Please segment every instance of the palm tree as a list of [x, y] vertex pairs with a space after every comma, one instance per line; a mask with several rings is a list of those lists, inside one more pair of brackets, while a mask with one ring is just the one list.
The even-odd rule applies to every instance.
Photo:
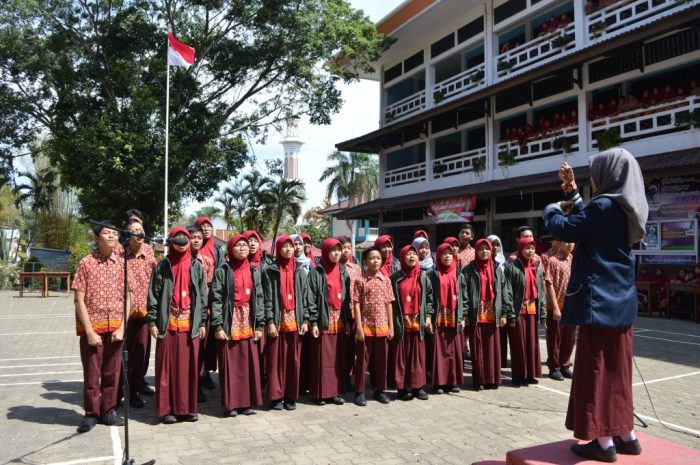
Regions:
[[242, 191], [243, 196], [246, 198], [247, 206], [245, 217], [248, 229], [253, 229], [259, 231], [264, 235], [264, 218], [260, 217], [268, 203], [267, 193], [273, 181], [268, 177], [263, 175], [258, 170], [254, 170], [250, 173], [246, 174], [243, 178], [246, 184]]
[[237, 213], [241, 227], [243, 227], [243, 218], [250, 205], [248, 201], [248, 198], [245, 193], [245, 188], [243, 185], [241, 180], [237, 180], [231, 187], [226, 188], [225, 192], [227, 192], [231, 197], [234, 211]]
[[235, 206], [234, 202], [234, 198], [232, 194], [227, 187], [221, 194], [214, 199], [214, 203], [222, 204], [223, 210], [223, 218], [227, 225], [227, 229], [230, 230], [233, 223], [233, 214]]
[[[331, 198], [334, 194], [338, 200], [348, 199], [348, 209], [377, 197], [378, 191], [379, 166], [377, 158], [368, 154], [355, 152], [347, 153], [335, 151], [327, 157], [328, 162], [333, 163], [325, 169], [320, 178], [320, 182], [328, 181], [327, 194]], [[355, 250], [356, 220], [345, 220], [351, 230], [351, 239], [353, 254]]]
[[32, 202], [31, 209], [33, 212], [46, 211], [50, 210], [53, 198], [57, 190], [57, 174], [52, 168], [43, 168], [33, 173], [25, 172], [19, 173], [18, 177], [22, 177], [28, 180], [24, 183], [15, 185], [14, 190], [16, 196], [15, 203], [19, 209], [23, 202], [29, 200]]
[[302, 212], [302, 206], [306, 198], [303, 181], [280, 179], [279, 182], [272, 184], [266, 192], [267, 207], [266, 211], [270, 213], [274, 221], [273, 238], [271, 250], [275, 250], [275, 243], [280, 224], [284, 215], [289, 214], [295, 223]]

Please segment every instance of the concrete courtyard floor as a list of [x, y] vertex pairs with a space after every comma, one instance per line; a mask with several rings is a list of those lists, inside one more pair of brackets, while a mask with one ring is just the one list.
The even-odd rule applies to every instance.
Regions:
[[[303, 398], [295, 412], [272, 412], [264, 408], [251, 417], [222, 418], [219, 390], [209, 391], [209, 401], [200, 405], [201, 421], [168, 426], [157, 424], [151, 402], [143, 409], [133, 410], [130, 425], [130, 451], [137, 464], [155, 458], [158, 464], [185, 463], [301, 463], [305, 464], [378, 463], [467, 463], [504, 454], [509, 450], [572, 437], [564, 425], [570, 381], [556, 382], [544, 377], [536, 387], [512, 388], [507, 380], [511, 370], [503, 369], [504, 384], [499, 390], [476, 392], [465, 388], [460, 394], [434, 395], [427, 401], [393, 402], [386, 406], [370, 400], [364, 409], [347, 402], [345, 406], [314, 406]], [[57, 293], [46, 299], [34, 296], [19, 298], [8, 292], [0, 294], [0, 434], [3, 446], [0, 450], [0, 463], [40, 464], [121, 463], [125, 429], [98, 425], [92, 432], [80, 435], [75, 430], [82, 417], [82, 374], [74, 323], [72, 299]], [[700, 325], [690, 321], [639, 317], [634, 330], [635, 359], [662, 424], [657, 419], [637, 369], [633, 369], [636, 414], [649, 423], [646, 433], [700, 450]], [[471, 386], [470, 369], [466, 366], [465, 386]], [[541, 349], [545, 360], [545, 343], [541, 336]]]

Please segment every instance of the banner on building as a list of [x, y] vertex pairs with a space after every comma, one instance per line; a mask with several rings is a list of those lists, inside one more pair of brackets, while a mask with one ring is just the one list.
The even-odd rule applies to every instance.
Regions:
[[463, 195], [439, 200], [431, 202], [428, 207], [427, 215], [434, 223], [450, 223], [473, 222], [474, 214], [476, 207], [476, 195]]

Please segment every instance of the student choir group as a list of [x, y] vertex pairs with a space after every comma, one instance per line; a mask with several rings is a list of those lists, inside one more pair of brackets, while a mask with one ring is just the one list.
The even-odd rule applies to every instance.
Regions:
[[[312, 255], [309, 235], [280, 235], [274, 243], [274, 257], [264, 253], [261, 235], [253, 230], [229, 238], [225, 252], [215, 246], [211, 220], [200, 217], [191, 228], [174, 227], [167, 236], [185, 240], [169, 243], [166, 257], [158, 263], [150, 246], [137, 236], [143, 233], [143, 218], [137, 210], [127, 212], [127, 227], [134, 235], [125, 247], [119, 243], [116, 230], [101, 226], [95, 228], [97, 249], [79, 262], [74, 281], [77, 325], [84, 376], [84, 417], [77, 431], [87, 432], [99, 422], [109, 425], [123, 425], [123, 418], [116, 413], [120, 392], [121, 349], [127, 327], [129, 403], [133, 407], [144, 407], [143, 395], [154, 396], [156, 415], [164, 424], [198, 420], [197, 403], [206, 397], [201, 387], [214, 388], [209, 372], [218, 368], [224, 416], [251, 415], [263, 404], [263, 391], [273, 410], [295, 410], [298, 397], [307, 391], [316, 404], [344, 404], [346, 391], [354, 392], [354, 404], [365, 407], [366, 372], [376, 401], [389, 404], [388, 386], [396, 387], [398, 400], [428, 399], [427, 382], [436, 394], [460, 392], [465, 351], [471, 355], [473, 389], [498, 389], [503, 361], [509, 342], [513, 384], [518, 387], [538, 382], [541, 372], [538, 327], [546, 327], [549, 376], [557, 381], [572, 377], [570, 362], [576, 331], [574, 326], [559, 325], [571, 267], [573, 245], [553, 240], [552, 249], [538, 256], [530, 227], [519, 228], [518, 250], [506, 259], [497, 235], [473, 242], [473, 227], [463, 226], [458, 237], [447, 237], [432, 254], [426, 231], [417, 231], [413, 242], [400, 248], [399, 258], [394, 257], [395, 241], [385, 234], [362, 253], [362, 265], [355, 263], [349, 237], [324, 239], [319, 261]], [[156, 339], [155, 390], [144, 381], [149, 361], [151, 336]], [[124, 253], [127, 257], [128, 325], [123, 319], [124, 297]]]

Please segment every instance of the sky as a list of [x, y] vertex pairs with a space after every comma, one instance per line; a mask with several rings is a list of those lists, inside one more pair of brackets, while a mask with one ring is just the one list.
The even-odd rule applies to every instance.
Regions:
[[[321, 205], [325, 196], [326, 183], [320, 183], [319, 178], [327, 165], [326, 156], [335, 150], [335, 144], [371, 132], [379, 127], [379, 82], [362, 80], [346, 85], [340, 85], [344, 102], [341, 111], [333, 116], [331, 124], [324, 126], [314, 126], [303, 120], [299, 123], [298, 135], [305, 142], [300, 151], [299, 171], [306, 186], [307, 200], [303, 208], [304, 212], [313, 207]], [[403, 2], [402, 0], [348, 0], [352, 7], [363, 10], [375, 23]], [[265, 145], [253, 145], [250, 149], [257, 159], [258, 168], [263, 168], [265, 159], [284, 158], [283, 147], [279, 142], [285, 137], [282, 133], [271, 132]], [[213, 199], [202, 203], [191, 202], [186, 209], [186, 214], [190, 214], [202, 207], [213, 204]]]

